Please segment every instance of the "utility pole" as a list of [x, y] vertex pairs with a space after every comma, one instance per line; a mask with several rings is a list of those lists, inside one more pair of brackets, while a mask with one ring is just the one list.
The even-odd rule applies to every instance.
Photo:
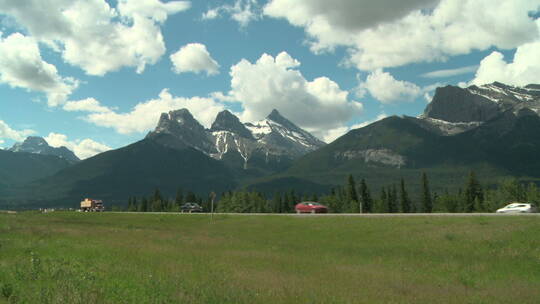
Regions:
[[213, 221], [214, 205], [214, 200], [216, 196], [215, 192], [212, 191], [210, 194], [211, 204], [211, 220]]

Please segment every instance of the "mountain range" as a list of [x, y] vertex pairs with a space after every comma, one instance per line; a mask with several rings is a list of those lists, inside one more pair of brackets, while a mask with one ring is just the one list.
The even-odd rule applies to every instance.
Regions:
[[149, 133], [146, 138], [174, 149], [194, 148], [208, 156], [221, 161], [230, 167], [236, 169], [240, 168], [255, 175], [273, 173], [288, 168], [294, 159], [313, 151], [326, 144], [283, 117], [277, 110], [273, 110], [265, 119], [254, 123], [243, 124], [237, 117], [227, 110], [219, 112], [210, 129], [205, 129], [191, 114], [186, 108], [162, 114], [155, 130]]
[[448, 86], [437, 89], [431, 102], [420, 117], [396, 116], [389, 117], [362, 128], [353, 130], [326, 146], [296, 161], [283, 175], [309, 179], [318, 182], [343, 179], [346, 173], [364, 177], [377, 186], [398, 182], [401, 176], [418, 187], [420, 171], [425, 171], [433, 176], [433, 181], [437, 190], [459, 187], [463, 184], [463, 178], [470, 170], [474, 170], [488, 183], [495, 183], [501, 176], [514, 176], [533, 180], [540, 177], [540, 162], [537, 157], [540, 152], [540, 118], [538, 114], [540, 107], [540, 85], [531, 85], [521, 88], [505, 85], [500, 83], [464, 88]]
[[[38, 139], [32, 138], [0, 154], [0, 165], [6, 153], [28, 157], [52, 157], [57, 163], [41, 176], [33, 176], [16, 180], [10, 191], [0, 191], [7, 198], [3, 203], [22, 201], [36, 205], [73, 205], [83, 196], [99, 197], [110, 202], [124, 202], [128, 196], [149, 194], [157, 187], [171, 197], [178, 187], [203, 194], [212, 191], [221, 192], [247, 186], [268, 193], [292, 189], [308, 193], [325, 192], [333, 185], [341, 184], [348, 174], [367, 179], [370, 186], [376, 187], [396, 182], [403, 176], [414, 187], [418, 186], [420, 172], [427, 172], [436, 191], [459, 186], [468, 172], [474, 169], [488, 184], [503, 176], [514, 176], [532, 180], [540, 179], [540, 162], [537, 157], [540, 152], [540, 85], [534, 84], [523, 87], [517, 87], [495, 82], [487, 85], [464, 88], [453, 86], [437, 88], [434, 97], [420, 117], [391, 116], [361, 128], [352, 130], [330, 144], [326, 144], [288, 120], [275, 109], [263, 120], [251, 123], [242, 123], [232, 112], [224, 111], [219, 113], [210, 128], [204, 128], [185, 108], [162, 114], [155, 129], [139, 142], [80, 161], [71, 157], [64, 150], [55, 157], [50, 150]], [[9, 171], [0, 166], [0, 174], [9, 175]]]
[[15, 152], [24, 152], [43, 155], [49, 155], [56, 156], [65, 160], [71, 163], [75, 163], [81, 160], [73, 153], [73, 152], [64, 146], [58, 147], [53, 147], [48, 144], [44, 138], [40, 137], [32, 136], [28, 136], [24, 141], [19, 143], [15, 143], [8, 151]]
[[96, 197], [112, 202], [124, 202], [126, 197], [147, 195], [159, 187], [162, 192], [171, 195], [179, 188], [203, 194], [210, 191], [223, 192], [240, 186], [247, 180], [283, 171], [297, 158], [317, 149], [325, 144], [281, 115], [277, 110], [272, 111], [265, 119], [257, 122], [244, 124], [234, 115], [228, 111], [219, 112], [210, 129], [205, 129], [191, 114], [187, 109], [181, 109], [162, 114], [155, 129], [142, 140], [126, 147], [103, 153], [76, 163], [50, 176], [19, 186], [9, 198], [9, 201], [20, 200], [37, 205], [46, 205], [50, 202], [67, 205], [72, 204], [83, 196]]

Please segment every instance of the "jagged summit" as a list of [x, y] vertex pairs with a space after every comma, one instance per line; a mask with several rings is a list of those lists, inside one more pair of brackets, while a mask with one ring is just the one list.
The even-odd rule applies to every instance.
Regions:
[[222, 110], [217, 116], [214, 122], [211, 127], [210, 131], [228, 131], [237, 134], [242, 137], [253, 139], [253, 136], [250, 131], [246, 128], [244, 124], [242, 124], [238, 118], [228, 110]]
[[165, 132], [172, 131], [171, 128], [173, 129], [178, 126], [182, 126], [193, 130], [204, 130], [204, 128], [192, 115], [188, 109], [182, 107], [182, 109], [171, 111], [167, 113], [162, 113], [159, 120], [158, 124], [156, 128], [156, 132], [159, 131]]
[[498, 82], [478, 86], [474, 85], [464, 88], [449, 85], [445, 87], [437, 88], [434, 96], [431, 102], [420, 117], [424, 126], [433, 127], [433, 130], [438, 130], [444, 135], [455, 135], [476, 128], [485, 123], [499, 117], [507, 112], [514, 116], [532, 115], [540, 113], [540, 85], [536, 84], [530, 84], [524, 87], [513, 86]]
[[38, 154], [47, 155], [51, 155], [59, 157], [64, 159], [70, 162], [76, 162], [80, 160], [73, 152], [64, 146], [56, 148], [49, 146], [45, 139], [41, 137], [37, 136], [28, 136], [24, 141], [19, 143], [15, 143], [8, 151], [15, 152], [24, 152]]
[[308, 132], [300, 128], [280, 114], [277, 110], [273, 110], [265, 119], [254, 123], [242, 123], [234, 114], [227, 110], [220, 112], [217, 116], [210, 129], [205, 129], [191, 114], [186, 108], [162, 114], [155, 130], [146, 136], [164, 145], [175, 148], [192, 147], [216, 159], [225, 160], [247, 169], [250, 163], [256, 162], [268, 167], [272, 167], [276, 164], [281, 167], [292, 160], [326, 144], [319, 140]]
[[161, 114], [158, 124], [154, 131], [149, 133], [146, 137], [154, 139], [166, 146], [177, 148], [191, 147], [201, 151], [211, 151], [213, 144], [205, 129], [192, 115], [188, 109], [183, 108], [183, 109], [176, 110]]
[[270, 114], [268, 114], [266, 118], [269, 119], [273, 120], [277, 122], [279, 122], [281, 120], [285, 119], [277, 109], [273, 109]]

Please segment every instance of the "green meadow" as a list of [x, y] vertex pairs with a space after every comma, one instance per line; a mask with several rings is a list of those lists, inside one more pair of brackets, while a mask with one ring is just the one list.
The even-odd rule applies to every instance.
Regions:
[[55, 212], [46, 214], [25, 212], [16, 214], [0, 214], [0, 303], [540, 303], [540, 216], [459, 216], [445, 217], [429, 216], [388, 217], [216, 215], [213, 221], [206, 215], [106, 213], [88, 214], [69, 212]]

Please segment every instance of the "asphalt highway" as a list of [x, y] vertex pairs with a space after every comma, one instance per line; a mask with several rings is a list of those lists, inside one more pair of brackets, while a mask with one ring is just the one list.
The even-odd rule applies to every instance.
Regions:
[[[540, 217], [540, 213], [461, 213], [368, 213], [315, 213], [317, 214], [305, 213], [300, 214], [292, 213], [213, 213], [217, 216], [222, 215], [255, 216], [282, 216], [305, 217], [333, 217], [337, 216], [348, 217], [417, 217], [421, 216], [428, 217], [464, 217], [493, 216], [527, 216]], [[212, 213], [190, 213], [168, 212], [106, 212], [109, 213], [144, 214], [166, 214], [183, 215], [206, 216], [210, 216]]]

